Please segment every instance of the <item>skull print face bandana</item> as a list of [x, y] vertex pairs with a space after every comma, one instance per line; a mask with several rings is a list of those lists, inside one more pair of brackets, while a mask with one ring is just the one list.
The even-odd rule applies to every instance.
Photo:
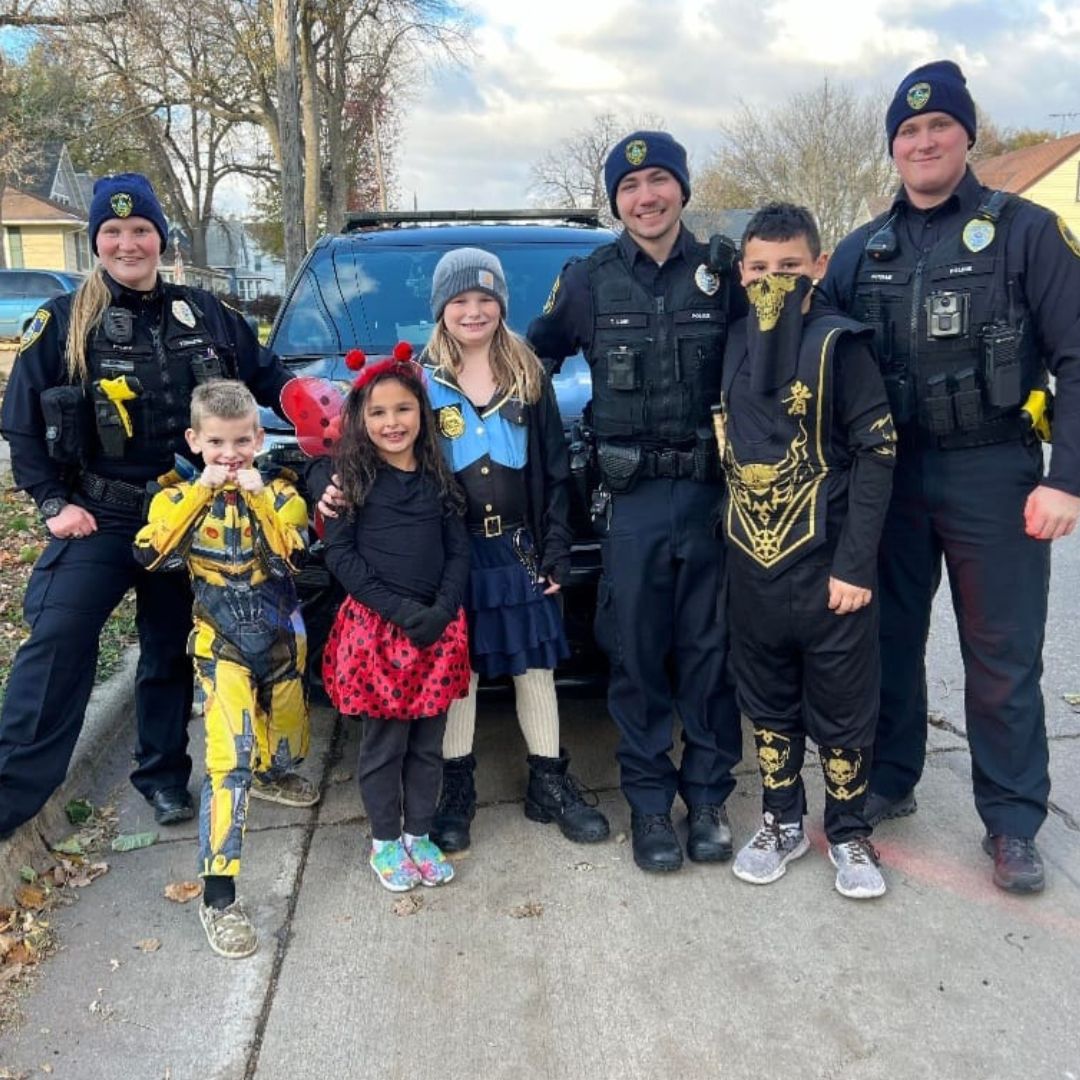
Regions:
[[796, 371], [803, 324], [802, 303], [814, 285], [807, 275], [769, 273], [747, 286], [747, 294], [752, 308], [747, 324], [747, 337], [752, 391], [758, 392], [771, 391], [790, 382]]

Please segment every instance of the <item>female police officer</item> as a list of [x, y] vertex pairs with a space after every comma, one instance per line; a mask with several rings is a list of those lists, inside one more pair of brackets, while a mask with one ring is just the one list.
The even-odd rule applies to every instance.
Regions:
[[100, 263], [74, 294], [57, 297], [38, 310], [24, 334], [0, 412], [0, 429], [10, 444], [14, 481], [36, 501], [51, 537], [32, 574], [24, 600], [24, 614], [32, 632], [15, 657], [0, 718], [0, 836], [33, 817], [64, 778], [92, 689], [99, 636], [103, 623], [130, 587], [134, 586], [140, 649], [135, 692], [138, 737], [132, 783], [152, 803], [157, 821], [164, 825], [194, 816], [187, 785], [192, 765], [186, 751], [193, 678], [184, 650], [190, 626], [191, 598], [186, 574], [149, 574], [135, 566], [131, 544], [142, 519], [146, 484], [171, 468], [188, 424], [191, 392], [197, 383], [216, 377], [241, 377], [263, 403], [275, 403], [289, 373], [261, 348], [246, 321], [204, 290], [162, 283], [157, 269], [167, 241], [168, 225], [150, 182], [140, 174], [119, 174], [96, 182], [89, 217], [90, 241]]

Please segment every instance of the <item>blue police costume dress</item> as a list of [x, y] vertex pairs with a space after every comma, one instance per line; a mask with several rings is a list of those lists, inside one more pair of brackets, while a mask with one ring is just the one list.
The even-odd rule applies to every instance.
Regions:
[[[1038, 484], [1080, 495], [1080, 246], [1062, 222], [1041, 206], [982, 187], [969, 168], [951, 194], [933, 209], [917, 209], [902, 188], [889, 211], [844, 239], [833, 256], [823, 289], [832, 303], [876, 328], [875, 343], [899, 437], [893, 493], [880, 552], [882, 699], [871, 781], [873, 817], [900, 816], [915, 809], [913, 789], [923, 770], [926, 743], [927, 699], [924, 658], [932, 600], [945, 558], [957, 618], [966, 675], [965, 706], [977, 810], [986, 826], [998, 884], [1020, 892], [1042, 889], [1043, 869], [1033, 840], [1046, 815], [1049, 787], [1047, 739], [1040, 686], [1051, 546], [1024, 533], [1024, 503]], [[906, 76], [888, 113], [889, 145], [903, 120], [920, 113], [946, 112], [961, 122], [974, 140], [974, 107], [957, 66], [939, 61]], [[1045, 480], [1042, 448], [1020, 411], [1031, 391], [1046, 386], [1048, 372], [1056, 381], [1053, 456]]]
[[[529, 326], [528, 338], [536, 353], [557, 368], [565, 357], [582, 348], [592, 371], [591, 413], [601, 471], [612, 493], [595, 632], [611, 663], [608, 704], [621, 736], [618, 751], [622, 788], [632, 810], [636, 859], [643, 869], [675, 870], [682, 862], [668, 816], [677, 791], [691, 809], [691, 857], [711, 860], [731, 855], [730, 834], [721, 807], [734, 786], [732, 770], [741, 757], [741, 725], [726, 670], [727, 636], [723, 605], [724, 546], [712, 527], [722, 492], [709, 407], [719, 401], [722, 354], [730, 307], [729, 280], [708, 268], [708, 250], [682, 226], [668, 259], [660, 266], [626, 233], [588, 258], [566, 265], [541, 316]], [[617, 185], [628, 172], [660, 166], [677, 178], [689, 198], [685, 150], [664, 132], [635, 132], [617, 145], [608, 159], [606, 177], [613, 210]], [[684, 749], [678, 770], [670, 759], [674, 707], [682, 721]], [[655, 858], [646, 851], [660, 845]]]
[[[99, 635], [104, 622], [129, 588], [134, 587], [140, 647], [135, 694], [138, 735], [132, 781], [165, 823], [191, 816], [187, 730], [192, 698], [192, 674], [185, 648], [191, 625], [191, 592], [186, 574], [151, 574], [137, 566], [131, 543], [144, 518], [145, 485], [171, 468], [175, 452], [183, 451], [192, 389], [200, 379], [232, 374], [246, 382], [261, 402], [275, 405], [289, 373], [261, 347], [244, 319], [204, 290], [161, 283], [147, 294], [126, 289], [103, 273], [111, 304], [86, 347], [90, 383], [123, 377], [138, 380], [139, 394], [124, 403], [133, 431], [128, 438], [112, 405], [102, 404], [98, 426], [87, 403], [83, 417], [87, 436], [82, 467], [63, 466], [50, 456], [41, 395], [68, 384], [64, 350], [73, 298], [68, 294], [47, 302], [26, 333], [6, 389], [0, 427], [10, 445], [14, 481], [41, 506], [51, 500], [78, 503], [96, 516], [97, 531], [80, 539], [51, 539], [35, 566], [24, 598], [24, 616], [32, 631], [13, 662], [0, 719], [0, 833], [6, 833], [33, 817], [64, 778], [93, 684]], [[123, 174], [97, 181], [89, 226], [95, 251], [98, 228], [110, 218], [134, 216], [150, 219], [166, 242], [167, 224], [149, 183], [137, 174]]]

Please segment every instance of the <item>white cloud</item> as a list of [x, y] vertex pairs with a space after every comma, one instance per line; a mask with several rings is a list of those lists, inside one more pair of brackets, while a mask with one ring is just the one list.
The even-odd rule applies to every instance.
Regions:
[[525, 206], [530, 166], [546, 149], [605, 110], [628, 116], [659, 114], [700, 162], [718, 142], [718, 127], [742, 101], [756, 108], [776, 107], [795, 92], [809, 90], [827, 76], [866, 91], [893, 87], [911, 66], [949, 56], [964, 67], [977, 101], [1002, 126], [1047, 127], [1049, 113], [1080, 109], [1080, 13], [1070, 0], [1001, 4], [993, 0], [766, 0], [756, 7], [739, 0], [547, 0], [540, 4], [508, 4], [503, 0], [477, 0], [471, 6], [479, 21], [476, 58], [467, 73], [440, 73], [411, 106], [398, 159], [402, 204], [410, 205], [415, 191], [423, 208]]

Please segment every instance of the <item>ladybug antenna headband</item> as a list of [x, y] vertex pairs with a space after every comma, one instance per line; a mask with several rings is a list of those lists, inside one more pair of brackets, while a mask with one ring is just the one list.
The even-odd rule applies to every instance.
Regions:
[[413, 358], [413, 348], [408, 342], [400, 341], [395, 346], [390, 357], [369, 366], [365, 353], [359, 349], [353, 349], [346, 353], [344, 360], [347, 367], [351, 370], [361, 372], [353, 381], [353, 389], [362, 390], [378, 378], [387, 376], [400, 378], [410, 384], [422, 384], [422, 368]]

